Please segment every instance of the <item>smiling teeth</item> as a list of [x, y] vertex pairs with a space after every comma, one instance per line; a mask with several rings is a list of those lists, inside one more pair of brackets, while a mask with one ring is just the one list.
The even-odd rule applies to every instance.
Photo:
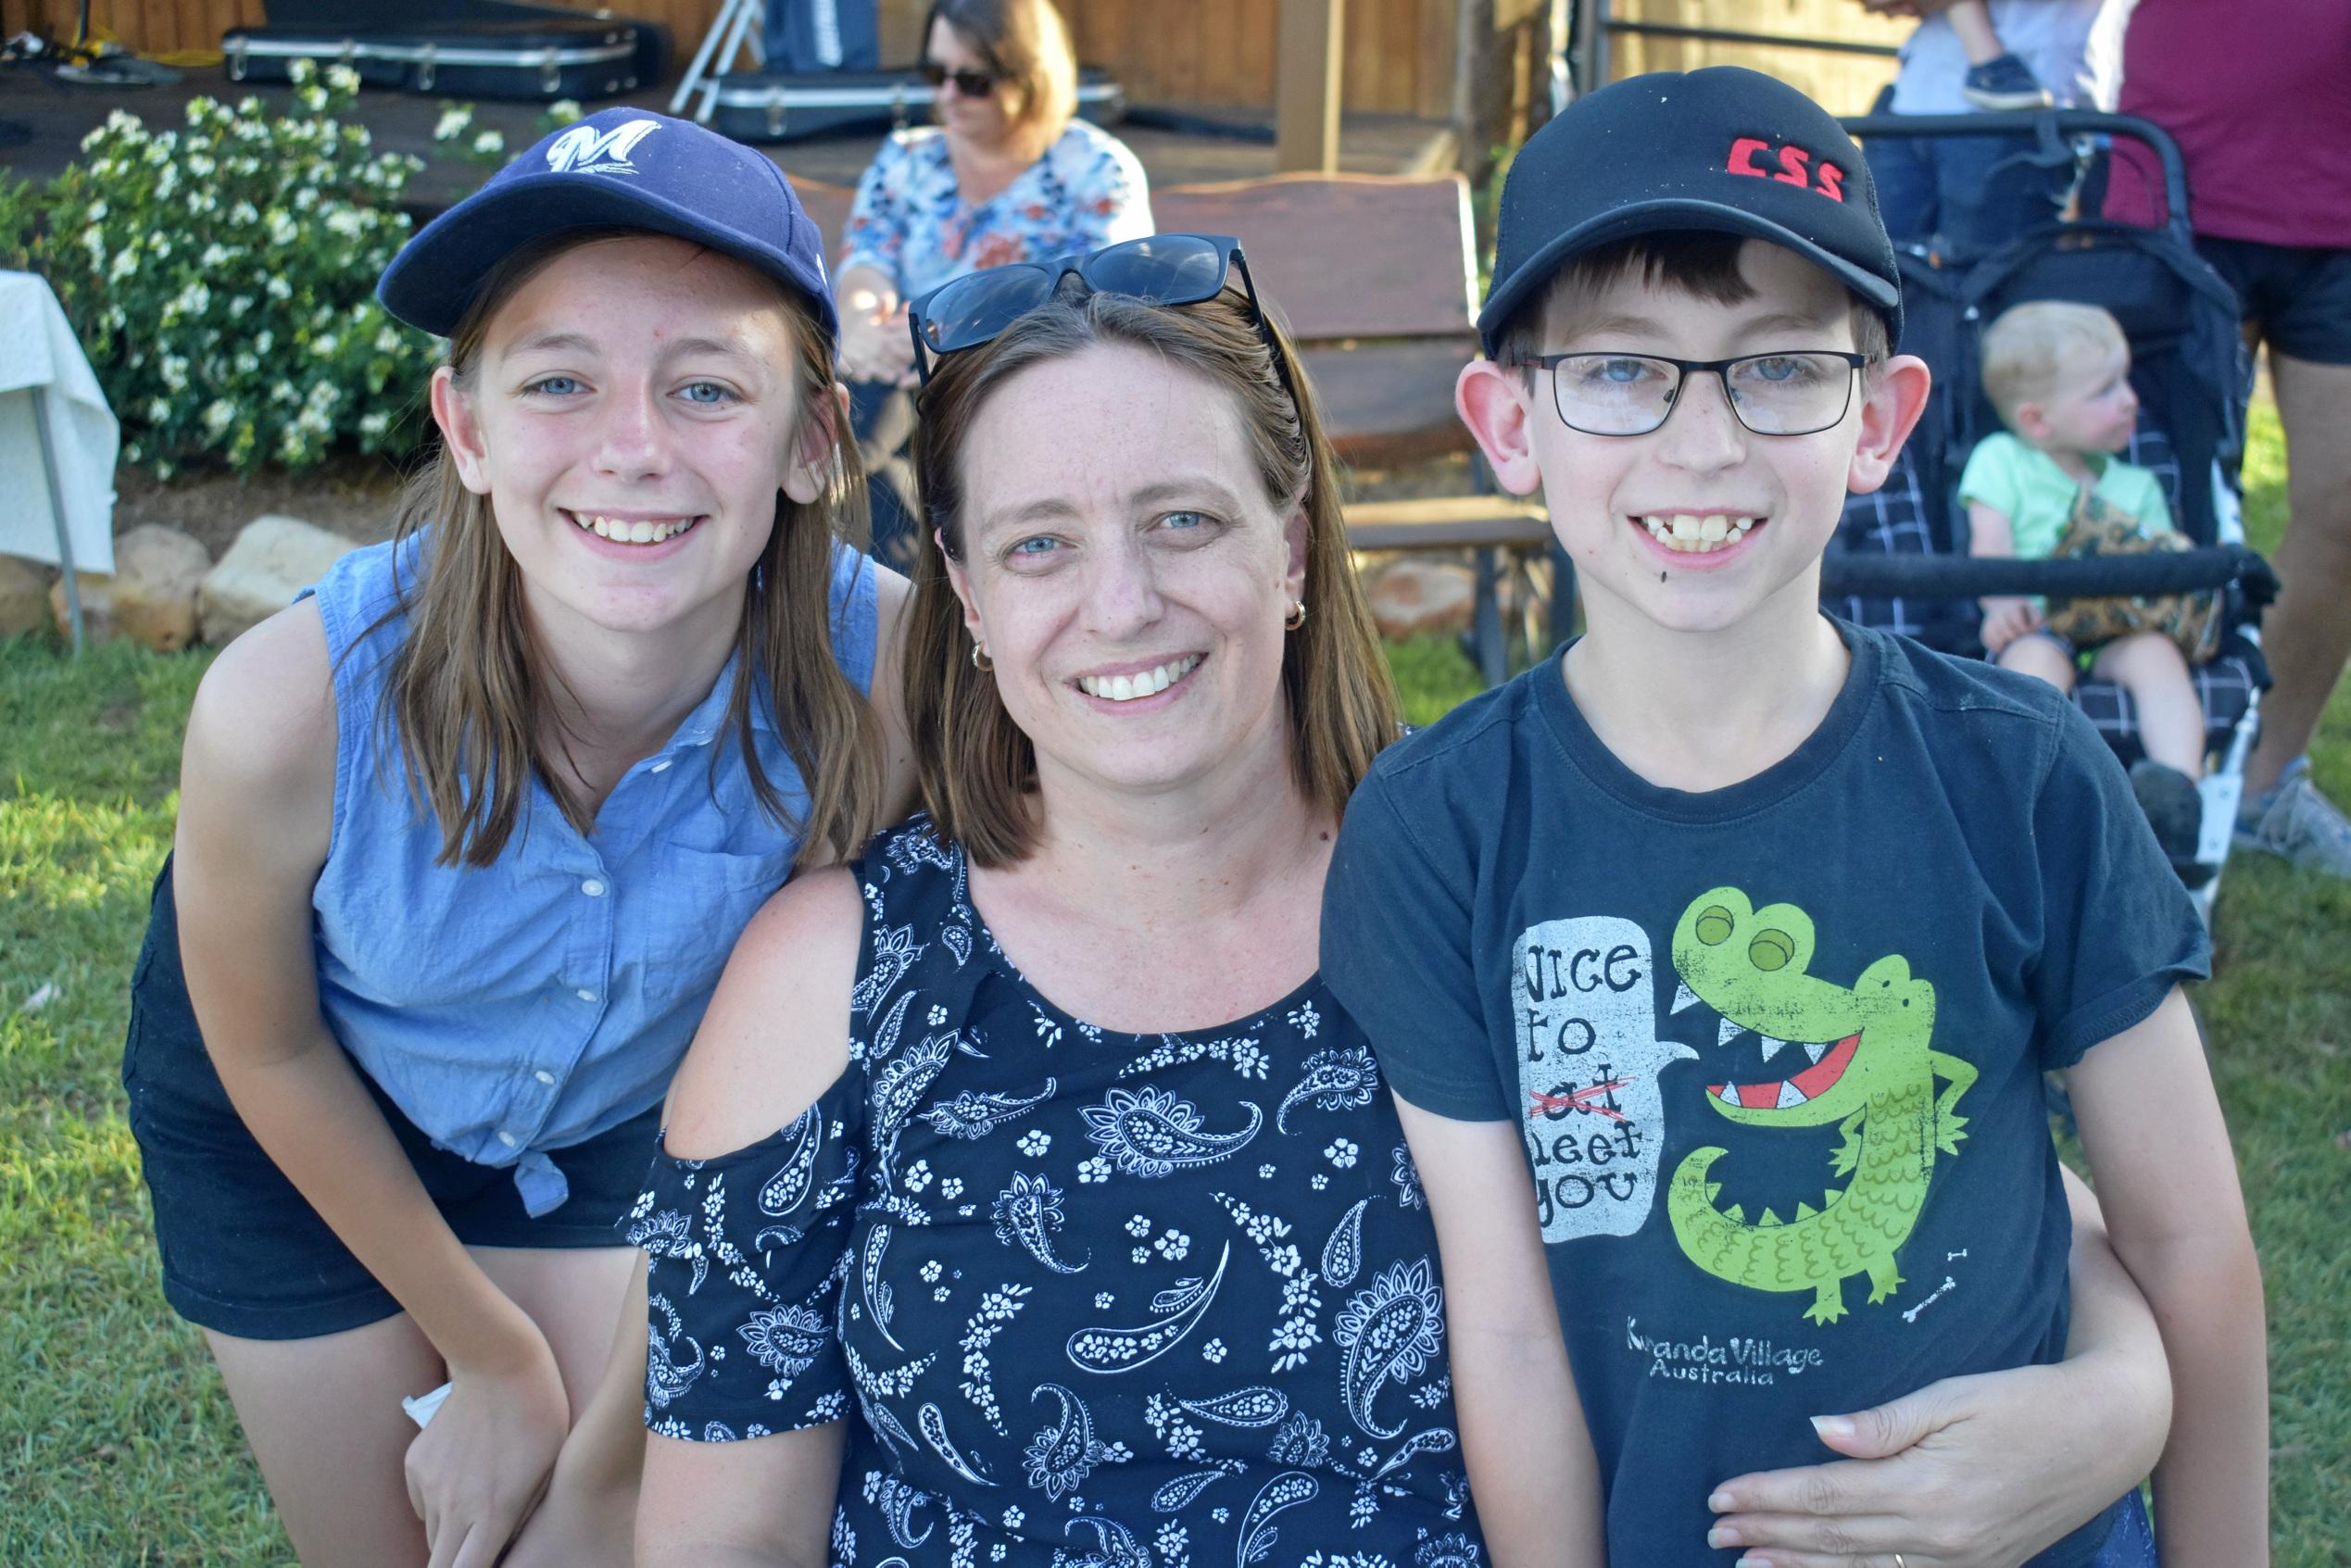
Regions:
[[690, 518], [678, 522], [656, 522], [645, 520], [633, 521], [610, 518], [600, 514], [591, 515], [570, 513], [576, 525], [610, 541], [629, 544], [656, 544], [690, 530], [698, 520]]
[[1201, 656], [1191, 655], [1149, 671], [1129, 675], [1124, 674], [1109, 677], [1081, 676], [1076, 684], [1088, 695], [1113, 702], [1126, 702], [1155, 695], [1188, 675], [1201, 661]]
[[1638, 519], [1653, 538], [1669, 549], [1683, 553], [1710, 553], [1742, 539], [1760, 519], [1719, 514], [1702, 516], [1691, 514], [1652, 514]]

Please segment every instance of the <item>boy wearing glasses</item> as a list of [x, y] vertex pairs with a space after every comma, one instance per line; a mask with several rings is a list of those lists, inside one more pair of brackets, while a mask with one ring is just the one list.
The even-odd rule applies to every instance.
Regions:
[[[1379, 1050], [1440, 1233], [1465, 1459], [1498, 1563], [1557, 1557], [1596, 1473], [1616, 1562], [1948, 1562], [1892, 1512], [1817, 1522], [1757, 1514], [1726, 1478], [1833, 1459], [1814, 1424], [1954, 1376], [2056, 1361], [2066, 1344], [2068, 1217], [2042, 1101], [2042, 1070], [2065, 1069], [2114, 1243], [2163, 1325], [2178, 1417], [2156, 1479], [2170, 1565], [2265, 1560], [2266, 1409], [2260, 1286], [2225, 1131], [2180, 982], [2207, 973], [2207, 940], [2110, 753], [2051, 687], [1822, 616], [1817, 572], [1847, 493], [1879, 486], [1927, 397], [1927, 367], [1891, 351], [1901, 327], [1898, 276], [1860, 153], [1829, 115], [1768, 77], [1720, 69], [1620, 82], [1578, 102], [1527, 143], [1504, 184], [1484, 360], [1463, 371], [1457, 404], [1506, 488], [1543, 492], [1557, 537], [1578, 568], [1587, 633], [1563, 654], [1387, 752], [1352, 800], [1330, 869], [1322, 936], [1326, 976]], [[2134, 1494], [2073, 1531], [2018, 1504], [2005, 1539], [2045, 1566], [2149, 1562]]]

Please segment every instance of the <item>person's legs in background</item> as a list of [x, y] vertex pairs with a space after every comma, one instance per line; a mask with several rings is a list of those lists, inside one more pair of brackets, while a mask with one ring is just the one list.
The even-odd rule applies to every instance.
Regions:
[[2273, 562], [2282, 586], [2278, 599], [2263, 615], [2263, 646], [2275, 684], [2262, 700], [2260, 738], [2247, 761], [2239, 842], [2311, 867], [2351, 877], [2351, 822], [2315, 787], [2304, 753], [2351, 655], [2351, 251], [2296, 250], [2250, 242], [2199, 240], [2199, 249], [2238, 291], [2249, 320], [2269, 348], [2271, 375], [2287, 450], [2289, 521]]
[[1934, 139], [1930, 144], [1939, 195], [1941, 233], [1949, 255], [1970, 258], [1986, 255], [2028, 230], [2053, 221], [2058, 211], [2058, 181], [2071, 179], [2071, 165], [2056, 171], [2030, 162], [2035, 143], [2026, 137], [1972, 136]]
[[1938, 217], [1936, 182], [1929, 138], [1911, 136], [1888, 136], [1870, 139], [1864, 148], [1888, 234], [1897, 244], [1927, 241], [1934, 232]]
[[868, 482], [872, 548], [874, 558], [902, 572], [911, 571], [917, 556], [916, 520], [919, 516], [911, 464], [905, 452], [916, 422], [912, 396], [908, 390], [884, 382], [849, 382], [851, 424]]

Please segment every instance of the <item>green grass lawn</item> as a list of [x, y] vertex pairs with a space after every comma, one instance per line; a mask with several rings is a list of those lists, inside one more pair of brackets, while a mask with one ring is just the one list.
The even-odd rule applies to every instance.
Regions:
[[[128, 973], [173, 819], [180, 728], [206, 660], [108, 646], [75, 662], [44, 642], [0, 643], [0, 1256], [7, 1259], [0, 1305], [0, 1564], [268, 1563], [290, 1558], [199, 1336], [163, 1307], [138, 1165], [117, 1079]], [[2274, 1404], [2276, 1561], [2286, 1568], [2345, 1568], [2351, 1552], [2351, 1249], [2345, 1243], [2351, 1194], [2351, 887], [2246, 856], [2232, 864], [2219, 910], [2219, 976], [2198, 993], [2268, 1277]], [[1420, 643], [1396, 651], [1413, 718], [1427, 722], [1475, 688], [1471, 669], [1450, 646]], [[2265, 411], [2247, 469], [2253, 542], [2269, 549], [2282, 524], [2282, 444]], [[2351, 684], [2332, 706], [2317, 748], [2318, 775], [2337, 800], [2351, 800]]]

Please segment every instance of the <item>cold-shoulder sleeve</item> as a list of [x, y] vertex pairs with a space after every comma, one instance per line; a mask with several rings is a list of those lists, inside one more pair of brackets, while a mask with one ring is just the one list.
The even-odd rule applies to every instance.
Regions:
[[793, 1123], [753, 1145], [713, 1159], [690, 1161], [657, 1152], [647, 1185], [627, 1217], [627, 1238], [649, 1253], [646, 1425], [663, 1436], [692, 1441], [726, 1441], [821, 1424], [847, 1414], [851, 1386], [836, 1333], [836, 1307], [855, 1207], [865, 1114], [860, 1071], [853, 1067]]

